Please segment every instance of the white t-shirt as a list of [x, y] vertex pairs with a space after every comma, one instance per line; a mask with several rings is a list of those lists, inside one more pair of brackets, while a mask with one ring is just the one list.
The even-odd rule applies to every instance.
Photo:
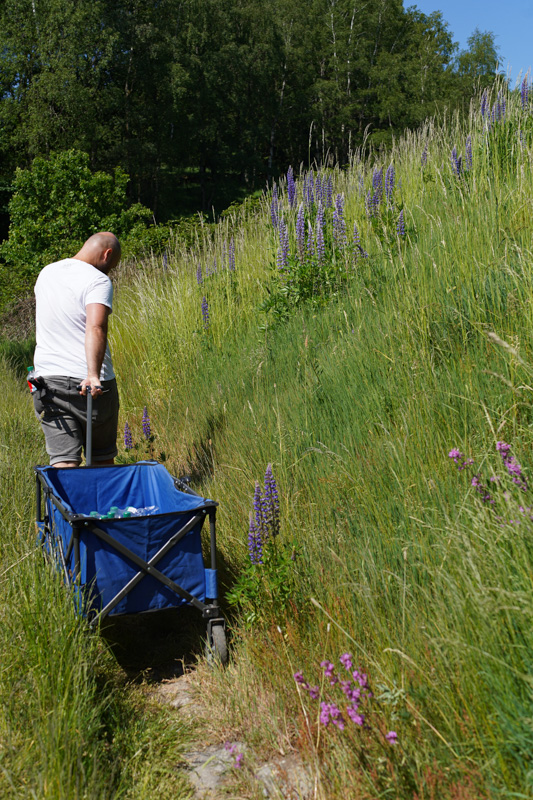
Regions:
[[[109, 277], [91, 265], [75, 258], [70, 258], [47, 265], [40, 273], [35, 284], [36, 308], [36, 346], [34, 358], [35, 375], [40, 376], [57, 375], [76, 378], [82, 380], [87, 377], [87, 366], [85, 347], [86, 306], [91, 303], [100, 303], [112, 310], [113, 287]], [[111, 380], [114, 376], [110, 351], [107, 345], [99, 380]]]

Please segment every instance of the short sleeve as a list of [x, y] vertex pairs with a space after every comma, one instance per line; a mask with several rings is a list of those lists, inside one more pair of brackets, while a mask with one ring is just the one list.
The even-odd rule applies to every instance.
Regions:
[[110, 279], [106, 275], [102, 274], [98, 278], [93, 281], [86, 292], [85, 305], [92, 303], [97, 303], [105, 305], [112, 311], [113, 290], [113, 286]]

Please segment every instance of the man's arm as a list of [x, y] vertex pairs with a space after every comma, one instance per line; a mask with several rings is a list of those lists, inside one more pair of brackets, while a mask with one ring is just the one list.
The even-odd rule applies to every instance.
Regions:
[[101, 393], [100, 380], [100, 372], [105, 354], [107, 341], [108, 319], [110, 309], [105, 305], [98, 303], [91, 303], [86, 306], [85, 350], [87, 363], [87, 378], [82, 381], [81, 394], [86, 395], [86, 385], [91, 385], [91, 393], [93, 397]]

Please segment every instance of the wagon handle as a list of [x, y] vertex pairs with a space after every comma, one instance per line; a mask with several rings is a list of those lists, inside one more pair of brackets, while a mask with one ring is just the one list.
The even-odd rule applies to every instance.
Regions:
[[[85, 450], [86, 466], [92, 466], [92, 408], [93, 400], [91, 392], [91, 386], [87, 384], [86, 389], [87, 404], [86, 437], [86, 445]], [[81, 384], [76, 387], [81, 392]]]
[[91, 466], [92, 462], [92, 410], [93, 400], [91, 392], [91, 387], [87, 385], [87, 415], [86, 438], [86, 446], [85, 450], [86, 466]]

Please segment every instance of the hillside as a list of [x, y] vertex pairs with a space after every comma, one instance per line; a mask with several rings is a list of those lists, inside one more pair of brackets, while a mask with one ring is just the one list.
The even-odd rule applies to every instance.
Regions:
[[[455, 118], [402, 137], [385, 159], [379, 152], [364, 161], [355, 156], [346, 170], [324, 169], [292, 175], [258, 204], [245, 204], [213, 229], [199, 229], [196, 247], [176, 247], [165, 257], [124, 265], [117, 277], [111, 339], [121, 393], [121, 424], [129, 423], [139, 448], [121, 453], [123, 461], [149, 451], [175, 474], [189, 473], [200, 492], [219, 501], [222, 578], [230, 618], [232, 657], [228, 670], [199, 670], [204, 691], [211, 697], [211, 737], [246, 741], [247, 750], [237, 777], [240, 796], [254, 797], [254, 765], [267, 753], [297, 751], [311, 770], [318, 798], [373, 797], [431, 798], [530, 797], [532, 792], [531, 594], [531, 403], [533, 119], [527, 80], [519, 93], [496, 86], [462, 124]], [[2, 561], [23, 557], [31, 523], [29, 465], [42, 459], [42, 444], [28, 409], [16, 413], [17, 424], [24, 449], [2, 462], [2, 478], [12, 486], [2, 513], [11, 519], [2, 536]], [[263, 564], [250, 565], [250, 512], [252, 558], [259, 524], [252, 501], [270, 463], [278, 486], [280, 531], [263, 524]], [[2, 583], [4, 628], [12, 629], [17, 610], [10, 577]], [[4, 435], [8, 410], [21, 406], [22, 390], [6, 367], [11, 392], [2, 398]], [[141, 420], [144, 405], [149, 410], [155, 440], [142, 445]], [[88, 780], [79, 797], [100, 796]], [[8, 776], [18, 769], [16, 758], [5, 755]], [[2, 633], [2, 663], [13, 641]], [[166, 755], [155, 756], [164, 776]], [[18, 737], [30, 741], [24, 724]]]

